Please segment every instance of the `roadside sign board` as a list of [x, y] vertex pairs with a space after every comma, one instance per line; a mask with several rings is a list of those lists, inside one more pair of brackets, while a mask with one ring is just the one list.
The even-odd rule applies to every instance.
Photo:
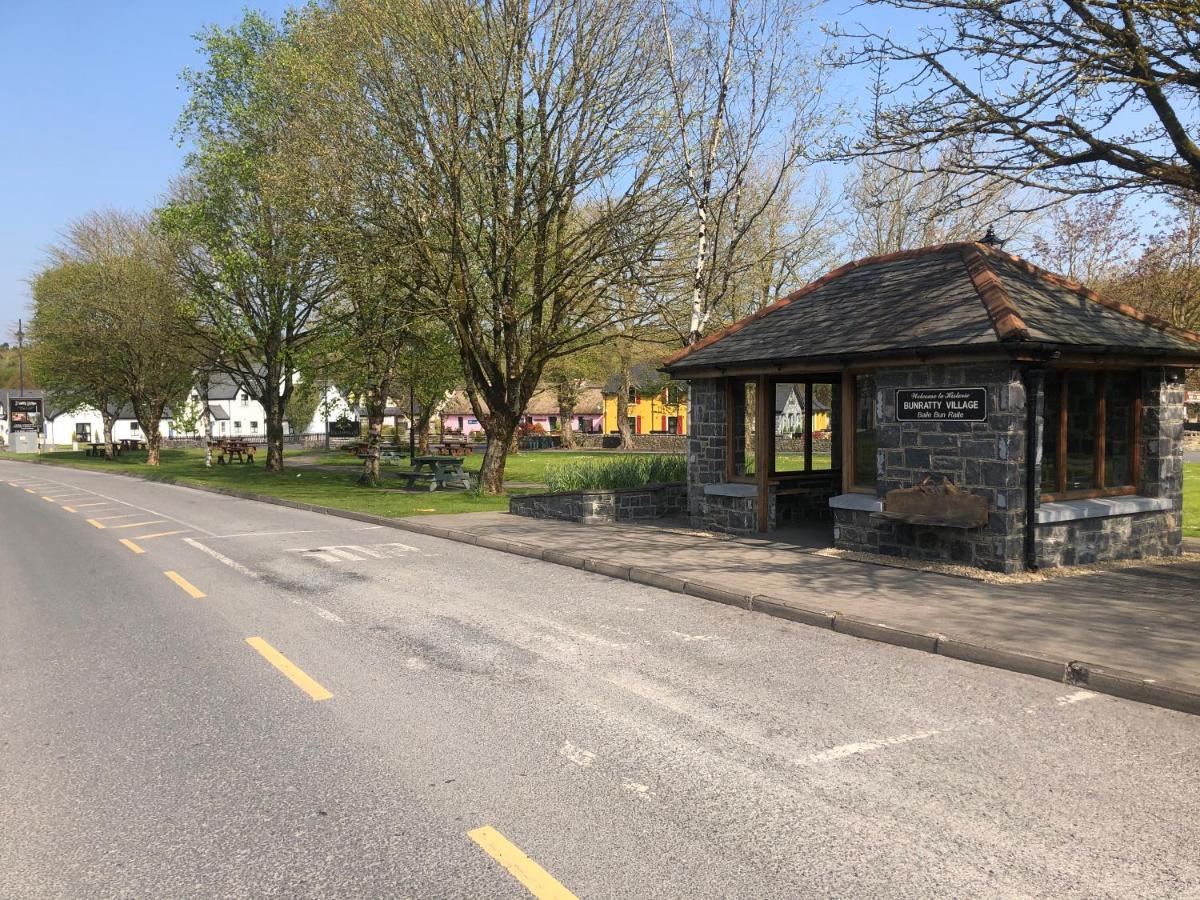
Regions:
[[896, 420], [902, 422], [947, 421], [985, 422], [987, 417], [987, 389], [980, 387], [956, 387], [949, 388], [896, 389]]
[[41, 431], [43, 416], [43, 402], [41, 398], [32, 398], [12, 397], [9, 404], [10, 432], [14, 433], [25, 432], [37, 433]]

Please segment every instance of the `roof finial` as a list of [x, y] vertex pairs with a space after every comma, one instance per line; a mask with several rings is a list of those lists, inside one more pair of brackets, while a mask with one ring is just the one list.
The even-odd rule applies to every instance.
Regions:
[[1002, 248], [1005, 241], [999, 238], [995, 233], [993, 225], [989, 223], [986, 233], [980, 242], [992, 247]]

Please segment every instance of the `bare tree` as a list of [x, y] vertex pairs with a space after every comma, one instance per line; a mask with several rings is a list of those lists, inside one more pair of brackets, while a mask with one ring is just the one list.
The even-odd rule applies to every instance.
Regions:
[[1125, 199], [1121, 196], [1105, 197], [1085, 197], [1057, 206], [1049, 215], [1049, 232], [1035, 237], [1032, 246], [1032, 254], [1040, 264], [1051, 270], [1090, 286], [1098, 286], [1118, 276], [1130, 263], [1133, 246], [1129, 240], [1129, 213]]
[[835, 32], [856, 42], [841, 62], [883, 67], [885, 86], [868, 129], [848, 150], [858, 155], [919, 154], [936, 148], [939, 171], [986, 181], [996, 180], [1063, 194], [1091, 194], [1128, 188], [1173, 189], [1200, 194], [1200, 155], [1194, 106], [1200, 79], [1200, 53], [1196, 38], [1196, 0], [1039, 0], [1023, 3], [982, 0], [865, 0], [866, 11], [879, 7], [910, 11], [922, 17], [918, 39], [906, 44], [871, 28]]
[[741, 267], [743, 246], [787, 189], [795, 170], [824, 141], [829, 121], [824, 111], [824, 72], [814, 57], [799, 49], [798, 6], [775, 0], [730, 0], [716, 6], [696, 0], [681, 6], [672, 0], [660, 0], [664, 62], [670, 81], [670, 115], [674, 125], [674, 178], [683, 195], [682, 205], [691, 212], [684, 245], [690, 247], [689, 319], [685, 344], [698, 340], [715, 311], [734, 286]]
[[432, 1], [419, 5], [393, 0], [344, 0], [324, 21], [323, 32], [340, 47], [341, 64], [358, 80], [357, 101], [345, 111], [360, 123], [366, 164], [391, 207], [387, 221], [404, 236], [419, 231], [424, 237], [410, 246], [415, 265], [442, 276], [423, 291], [425, 307], [449, 325], [458, 346], [469, 398], [490, 439], [481, 474], [485, 491], [501, 492], [504, 466], [522, 412], [550, 361], [600, 341], [615, 317], [611, 296], [619, 273], [660, 212], [656, 187], [661, 140], [654, 113], [664, 87], [651, 50], [660, 39], [649, 0], [600, 0], [583, 5], [550, 0]]
[[1200, 205], [1187, 196], [1176, 199], [1170, 206], [1165, 221], [1147, 239], [1139, 256], [1125, 271], [1102, 286], [1104, 293], [1165, 319], [1177, 327], [1200, 333]]
[[857, 256], [880, 255], [950, 241], [979, 239], [994, 222], [1003, 222], [1003, 234], [1009, 239], [1023, 236], [1038, 217], [1032, 213], [1018, 211], [1025, 193], [999, 182], [982, 183], [972, 178], [943, 171], [936, 160], [926, 161], [911, 152], [880, 157], [859, 158], [846, 182], [845, 201], [847, 209], [846, 234], [851, 251]]

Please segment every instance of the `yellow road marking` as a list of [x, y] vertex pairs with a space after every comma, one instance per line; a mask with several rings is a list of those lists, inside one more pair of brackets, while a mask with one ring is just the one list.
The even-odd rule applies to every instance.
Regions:
[[42, 496], [42, 499], [48, 502], [54, 503], [57, 501], [53, 498], [48, 496]]
[[104, 529], [107, 527], [100, 522], [94, 519], [87, 519], [86, 521], [90, 524], [99, 529]]
[[139, 527], [156, 524], [161, 524], [164, 520], [149, 520], [149, 521], [134, 523], [127, 523], [110, 527], [114, 530]]
[[538, 900], [578, 900], [578, 898], [495, 829], [489, 826], [483, 826], [468, 832], [468, 836], [490, 856], [498, 862]]
[[186, 533], [186, 529], [184, 530], [170, 531], [136, 536], [135, 539], [140, 540], [145, 540], [181, 534]]
[[77, 512], [77, 510], [76, 509], [69, 506], [65, 506], [61, 507], [66, 511], [73, 513]]
[[32, 493], [30, 494], [36, 493], [33, 489], [27, 488], [23, 489], [28, 493]]
[[133, 541], [129, 539], [120, 539], [120, 542], [136, 554], [144, 554], [146, 551]]
[[207, 595], [201, 591], [177, 573], [173, 571], [165, 571], [164, 574], [192, 597], [196, 599], [204, 598]]
[[329, 699], [334, 695], [300, 669], [261, 637], [251, 637], [246, 639], [247, 643], [259, 652], [262, 656], [315, 701]]

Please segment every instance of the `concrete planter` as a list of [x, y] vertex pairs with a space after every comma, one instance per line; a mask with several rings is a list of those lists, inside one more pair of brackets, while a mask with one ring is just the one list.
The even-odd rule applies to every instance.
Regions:
[[687, 506], [687, 485], [678, 483], [653, 485], [636, 488], [524, 495], [510, 499], [510, 513], [542, 519], [557, 519], [587, 524], [600, 524], [621, 521], [645, 521], [684, 514]]

